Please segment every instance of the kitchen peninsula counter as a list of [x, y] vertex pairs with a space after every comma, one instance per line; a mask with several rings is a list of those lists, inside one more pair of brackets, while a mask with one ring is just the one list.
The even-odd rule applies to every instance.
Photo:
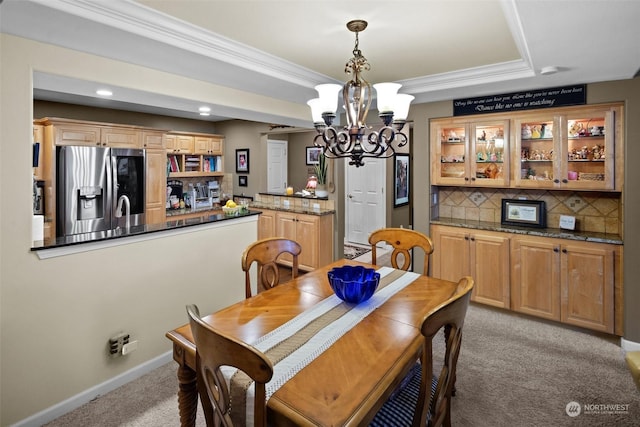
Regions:
[[[247, 213], [234, 216], [228, 216], [219, 210], [213, 211], [209, 209], [201, 212], [202, 215], [194, 217], [182, 218], [177, 217], [173, 219], [167, 218], [167, 222], [160, 224], [155, 224], [132, 226], [127, 230], [120, 228], [100, 232], [86, 233], [63, 237], [52, 238], [39, 241], [34, 241], [32, 246], [31, 251], [39, 251], [91, 243], [111, 241], [131, 237], [140, 237], [162, 232], [173, 231], [201, 225], [230, 222], [236, 221], [250, 217], [258, 216], [261, 211], [251, 210]], [[190, 210], [188, 214], [194, 214]]]

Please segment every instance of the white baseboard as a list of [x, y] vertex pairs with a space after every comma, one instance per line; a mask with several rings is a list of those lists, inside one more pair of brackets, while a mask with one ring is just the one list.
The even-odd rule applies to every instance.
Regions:
[[144, 375], [168, 363], [172, 360], [172, 350], [148, 361], [102, 383], [97, 385], [29, 417], [13, 425], [12, 427], [37, 427], [47, 423], [79, 407], [88, 402]]
[[640, 351], [640, 343], [635, 342], [627, 340], [623, 338], [621, 338], [621, 347], [624, 352], [636, 351]]

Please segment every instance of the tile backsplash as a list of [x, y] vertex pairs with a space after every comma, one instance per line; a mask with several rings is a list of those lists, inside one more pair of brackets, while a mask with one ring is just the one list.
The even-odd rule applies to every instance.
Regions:
[[525, 198], [529, 200], [544, 200], [546, 204], [547, 226], [551, 228], [559, 228], [560, 215], [570, 215], [576, 217], [576, 231], [608, 233], [622, 235], [622, 199], [619, 193], [561, 191], [510, 189], [469, 188], [451, 187], [433, 187], [433, 193], [437, 195], [437, 203], [432, 206], [432, 216], [442, 218], [463, 219], [469, 221], [501, 222], [501, 199], [512, 199]]

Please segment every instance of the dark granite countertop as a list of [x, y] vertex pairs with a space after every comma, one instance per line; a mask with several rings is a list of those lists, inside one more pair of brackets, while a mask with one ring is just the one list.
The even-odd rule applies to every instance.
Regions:
[[323, 209], [315, 210], [312, 208], [291, 206], [288, 208], [281, 206], [276, 206], [269, 204], [263, 204], [252, 202], [250, 206], [252, 207], [250, 208], [269, 210], [287, 212], [304, 214], [320, 216], [334, 214], [336, 210], [330, 209]]
[[613, 234], [575, 231], [553, 228], [535, 228], [506, 225], [499, 223], [447, 218], [435, 218], [431, 220], [431, 224], [445, 225], [471, 229], [505, 232], [516, 234], [557, 238], [582, 241], [622, 245], [623, 241], [621, 235]]
[[301, 194], [294, 193], [294, 194], [289, 195], [285, 193], [263, 192], [261, 192], [257, 194], [263, 195], [281, 197], [287, 197], [296, 198], [309, 199], [324, 200], [328, 200], [328, 197], [318, 197], [314, 195], [312, 196], [305, 196]]
[[202, 216], [186, 219], [176, 219], [172, 220], [168, 219], [166, 223], [146, 225], [132, 226], [127, 230], [121, 228], [98, 232], [78, 234], [77, 235], [47, 239], [40, 241], [34, 241], [31, 250], [34, 251], [93, 242], [106, 241], [126, 237], [137, 236], [152, 233], [223, 221], [232, 221], [244, 217], [259, 215], [260, 211], [253, 211], [251, 210], [247, 213], [234, 216], [228, 216], [221, 212], [213, 214], [210, 214], [205, 211]]

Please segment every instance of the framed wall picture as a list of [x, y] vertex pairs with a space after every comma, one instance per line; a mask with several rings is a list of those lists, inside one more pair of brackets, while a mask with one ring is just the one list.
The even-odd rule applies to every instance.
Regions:
[[504, 225], [511, 225], [543, 228], [546, 227], [546, 205], [544, 201], [525, 200], [513, 199], [502, 199], [501, 223]]
[[248, 177], [243, 175], [240, 175], [238, 178], [238, 185], [242, 187], [246, 187], [248, 184]]
[[409, 154], [395, 154], [394, 159], [394, 207], [406, 205], [409, 203], [409, 198], [410, 184], [409, 180], [410, 176], [409, 163]]
[[236, 149], [236, 173], [249, 173], [249, 149]]
[[322, 148], [313, 146], [308, 146], [310, 147], [306, 147], [306, 164], [309, 165], [315, 165], [319, 164], [319, 160], [320, 156], [322, 153]]

